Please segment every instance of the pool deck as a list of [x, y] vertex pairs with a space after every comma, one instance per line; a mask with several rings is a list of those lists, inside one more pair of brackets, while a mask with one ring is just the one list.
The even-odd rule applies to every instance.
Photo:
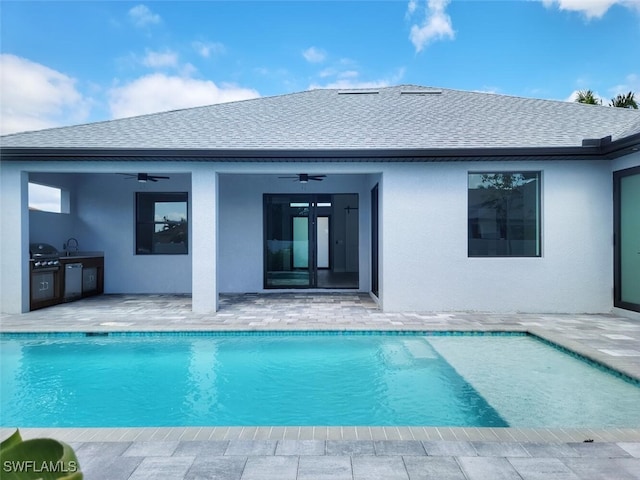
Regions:
[[[640, 479], [640, 429], [560, 429], [393, 427], [266, 427], [81, 428], [21, 429], [24, 438], [47, 436], [66, 441], [74, 445], [86, 479], [134, 480], [163, 478], [168, 480], [225, 479], [251, 480], [270, 479], [416, 480], [421, 479]], [[613, 314], [493, 314], [479, 313], [381, 312], [367, 294], [344, 293], [310, 294], [276, 294], [224, 295], [217, 314], [202, 315], [191, 312], [191, 298], [177, 295], [106, 295], [19, 315], [0, 314], [0, 332], [239, 331], [289, 330], [294, 331], [336, 330], [387, 331], [527, 331], [640, 381], [640, 321]], [[4, 438], [13, 430], [0, 427], [0, 438]]]

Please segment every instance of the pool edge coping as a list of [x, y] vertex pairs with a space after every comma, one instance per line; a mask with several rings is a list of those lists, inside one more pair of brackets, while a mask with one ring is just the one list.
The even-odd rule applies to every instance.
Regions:
[[[582, 443], [586, 441], [601, 442], [640, 442], [640, 428], [593, 429], [589, 428], [546, 428], [440, 427], [401, 426], [385, 427], [351, 426], [347, 427], [305, 426], [273, 427], [265, 426], [218, 426], [214, 427], [143, 427], [87, 428], [70, 427], [66, 428], [19, 428], [24, 439], [45, 437], [54, 438], [66, 442], [156, 442], [179, 441], [345, 441], [435, 441], [519, 443]], [[14, 431], [15, 427], [0, 427], [0, 437], [4, 438]]]

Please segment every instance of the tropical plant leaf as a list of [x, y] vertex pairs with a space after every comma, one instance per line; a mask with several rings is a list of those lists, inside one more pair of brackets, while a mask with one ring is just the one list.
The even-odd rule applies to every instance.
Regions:
[[22, 442], [22, 439], [18, 428], [16, 431], [9, 437], [0, 443], [0, 452], [5, 449]]
[[44, 438], [22, 441], [18, 431], [2, 443], [0, 451], [0, 466], [3, 480], [82, 480], [83, 476], [75, 453], [71, 447], [65, 443], [52, 439]]

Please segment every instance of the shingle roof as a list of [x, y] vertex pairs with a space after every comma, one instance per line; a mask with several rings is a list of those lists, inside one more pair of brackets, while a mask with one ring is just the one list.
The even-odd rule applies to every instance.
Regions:
[[441, 149], [580, 147], [584, 138], [600, 138], [611, 135], [614, 140], [640, 132], [640, 111], [592, 105], [407, 85], [392, 87], [349, 91], [330, 89], [311, 90], [297, 93], [166, 112], [75, 126], [14, 134], [1, 137], [2, 148], [158, 149], [311, 150]]

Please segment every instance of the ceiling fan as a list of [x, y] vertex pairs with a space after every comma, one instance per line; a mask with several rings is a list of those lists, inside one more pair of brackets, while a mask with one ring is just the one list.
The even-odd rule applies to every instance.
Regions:
[[156, 182], [161, 179], [171, 179], [168, 176], [150, 175], [146, 173], [140, 173], [136, 174], [120, 174], [126, 176], [129, 178], [137, 179], [137, 181], [141, 183], [145, 183], [149, 181], [152, 182]]
[[325, 177], [326, 179], [326, 175], [316, 175], [302, 174], [298, 174], [294, 176], [281, 176], [278, 178], [289, 179], [296, 179], [301, 183], [308, 183], [309, 180], [318, 181], [322, 181]]

